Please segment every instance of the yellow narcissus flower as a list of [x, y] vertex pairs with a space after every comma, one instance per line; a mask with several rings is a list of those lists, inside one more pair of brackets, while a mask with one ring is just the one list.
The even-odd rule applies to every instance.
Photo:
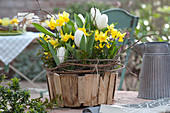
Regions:
[[47, 56], [44, 58], [49, 59], [47, 58], [52, 57], [52, 54], [48, 52], [44, 52], [44, 56], [45, 55]]
[[14, 23], [18, 24], [18, 22], [17, 18], [13, 18], [10, 22], [10, 24], [16, 24]]
[[101, 48], [102, 48], [106, 45], [101, 43], [100, 43], [99, 46]]
[[73, 33], [68, 34], [66, 33], [65, 35], [61, 34], [61, 40], [64, 42], [66, 42], [70, 39], [74, 40], [74, 36], [70, 35]]
[[44, 52], [45, 55], [48, 55], [48, 52]]
[[65, 22], [63, 18], [62, 17], [58, 17], [60, 18], [56, 20], [57, 26], [60, 26], [65, 25]]
[[0, 19], [0, 25], [2, 23], [2, 19]]
[[103, 33], [102, 30], [98, 36], [100, 42], [106, 42], [108, 37], [106, 34], [107, 33]]
[[97, 46], [93, 46], [98, 49], [100, 48]]
[[99, 40], [98, 35], [99, 35], [99, 31], [97, 29], [95, 32], [95, 41], [98, 41]]
[[74, 40], [74, 36], [72, 35], [71, 34], [73, 33], [70, 33], [69, 37], [73, 40]]
[[125, 33], [121, 34], [119, 30], [118, 34], [119, 40], [117, 41], [122, 42], [123, 42], [123, 37], [127, 34]]
[[85, 24], [84, 23], [83, 28], [79, 28], [77, 29], [83, 31], [86, 36], [90, 36], [91, 35], [87, 33], [85, 28]]
[[73, 43], [72, 47], [75, 48], [75, 45]]
[[42, 33], [43, 34], [39, 34], [39, 37], [41, 37], [46, 41], [48, 41], [50, 38], [50, 36]]
[[112, 29], [111, 32], [112, 37], [116, 39], [118, 36], [117, 37], [118, 33], [118, 30], [116, 29]]
[[46, 21], [47, 25], [49, 26], [51, 30], [54, 30], [57, 25], [55, 19], [54, 21], [54, 17], [53, 17], [49, 20], [51, 21]]
[[63, 42], [67, 42], [69, 39], [70, 38], [68, 34], [66, 33], [65, 35], [61, 35], [61, 39]]
[[64, 11], [63, 10], [63, 14], [58, 13], [60, 14], [58, 14], [59, 18], [63, 18], [64, 22], [68, 22], [69, 20], [69, 13], [67, 13]]
[[108, 49], [112, 46], [110, 44], [106, 44], [106, 46]]
[[118, 30], [116, 29], [114, 29], [114, 24], [109, 25], [111, 26], [107, 25], [107, 29], [109, 30], [106, 31], [108, 36], [110, 36], [110, 34], [113, 38], [117, 38], [117, 36]]
[[108, 30], [114, 29], [114, 24], [109, 25], [111, 26], [107, 25]]
[[111, 47], [111, 44], [107, 43], [106, 46], [108, 49]]
[[58, 39], [56, 39], [50, 38], [49, 42], [54, 46], [55, 49], [58, 45]]

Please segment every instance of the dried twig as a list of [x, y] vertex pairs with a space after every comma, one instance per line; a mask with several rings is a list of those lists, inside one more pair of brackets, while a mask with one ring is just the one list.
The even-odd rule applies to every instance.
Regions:
[[136, 42], [123, 51], [122, 53], [126, 52], [127, 50], [131, 48], [140, 41], [141, 41], [143, 37], [151, 36], [156, 35], [158, 34], [151, 34], [149, 35], [144, 35]]
[[140, 41], [142, 40], [142, 38], [149, 36], [158, 35], [156, 34], [151, 34], [149, 35], [144, 35], [140, 38], [139, 39], [139, 40], [130, 46], [126, 49], [120, 53], [116, 55], [115, 55], [114, 59], [117, 57], [121, 56], [121, 54], [125, 52], [129, 49], [131, 48]]

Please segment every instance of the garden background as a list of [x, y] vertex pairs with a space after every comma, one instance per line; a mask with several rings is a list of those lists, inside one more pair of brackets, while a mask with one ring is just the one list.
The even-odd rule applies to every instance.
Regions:
[[[170, 42], [170, 35], [169, 37], [170, 31], [170, 4], [169, 0], [118, 0], [120, 1], [114, 0], [39, 0], [40, 4], [43, 9], [56, 14], [60, 11], [65, 11], [70, 13], [70, 15], [73, 15], [73, 12], [79, 14], [79, 13], [84, 14], [89, 11], [92, 6], [96, 6], [98, 8], [102, 11], [112, 8], [121, 8], [126, 10], [130, 13], [132, 14], [140, 17], [138, 26], [136, 27], [134, 38], [138, 39], [143, 35], [155, 33], [159, 35], [156, 36], [146, 37], [141, 41], [143, 42], [162, 41]], [[37, 54], [40, 47], [37, 43], [31, 43], [11, 64], [15, 67], [20, 71], [25, 74], [30, 78], [34, 78], [41, 70], [42, 72], [42, 63], [39, 57]], [[30, 9], [37, 9], [39, 8], [37, 3], [36, 0], [0, 0], [0, 18], [6, 17], [13, 18], [19, 12], [32, 10]], [[139, 75], [140, 70], [141, 58], [138, 54], [133, 51], [130, 58], [128, 66], [131, 70], [133, 72]], [[127, 71], [123, 89], [126, 90], [137, 90], [138, 86], [138, 78], [133, 76], [129, 73]], [[18, 76], [11, 69], [7, 74], [9, 78], [13, 76], [11, 75]], [[38, 14], [39, 18], [44, 16], [43, 12]], [[43, 78], [38, 81], [45, 81], [45, 77], [43, 77]], [[4, 65], [1, 61], [0, 66], [0, 67], [4, 66]], [[1, 74], [1, 72], [5, 73], [4, 71], [0, 71]], [[133, 78], [133, 82], [131, 82], [132, 80]]]

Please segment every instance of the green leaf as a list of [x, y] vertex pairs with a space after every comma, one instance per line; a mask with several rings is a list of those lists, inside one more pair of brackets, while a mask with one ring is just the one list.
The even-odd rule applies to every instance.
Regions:
[[83, 28], [83, 23], [80, 17], [76, 14], [74, 14], [74, 19], [76, 23], [79, 28]]
[[36, 39], [38, 43], [42, 46], [43, 46], [43, 43], [38, 39]]
[[47, 44], [47, 43], [41, 36], [40, 39], [43, 43], [43, 44]]
[[48, 46], [47, 46], [40, 41], [41, 40], [36, 39], [39, 44], [46, 50], [44, 51], [48, 51]]
[[47, 29], [36, 23], [32, 23], [37, 30], [47, 35], [55, 37], [55, 36], [52, 32]]
[[80, 50], [75, 50], [75, 56], [77, 60], [80, 60], [82, 58], [80, 57], [81, 53]]
[[74, 23], [70, 20], [66, 23], [71, 31], [69, 32], [72, 32], [74, 34], [76, 30], [74, 26]]
[[80, 42], [80, 49], [86, 51], [86, 47], [85, 36], [83, 35]]
[[68, 26], [67, 25], [66, 23], [63, 27], [64, 33], [67, 34], [65, 33], [69, 34], [70, 32], [70, 30]]
[[86, 14], [85, 23], [85, 28], [89, 23], [89, 17], [87, 12]]
[[43, 43], [42, 47], [47, 51], [49, 51], [47, 42], [41, 37], [40, 38], [40, 39]]
[[95, 32], [93, 32], [91, 36], [89, 38], [87, 42], [86, 49], [90, 56], [91, 56], [93, 50], [93, 46], [95, 37]]
[[68, 60], [67, 59], [69, 56], [69, 50], [67, 48], [64, 56], [64, 60]]
[[70, 52], [74, 51], [74, 49], [70, 44], [66, 43], [67, 48]]
[[59, 59], [58, 58], [56, 53], [56, 49], [54, 49], [50, 42], [48, 42], [48, 46], [54, 60], [57, 65], [61, 64], [60, 63]]

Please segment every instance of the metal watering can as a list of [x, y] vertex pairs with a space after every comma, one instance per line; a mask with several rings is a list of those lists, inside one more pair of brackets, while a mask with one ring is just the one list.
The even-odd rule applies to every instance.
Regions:
[[148, 43], [143, 43], [135, 45], [134, 48], [141, 56], [142, 58], [142, 65], [139, 77], [139, 90], [138, 97], [142, 98], [151, 99], [156, 99], [170, 97], [170, 43], [164, 42], [146, 42]]

